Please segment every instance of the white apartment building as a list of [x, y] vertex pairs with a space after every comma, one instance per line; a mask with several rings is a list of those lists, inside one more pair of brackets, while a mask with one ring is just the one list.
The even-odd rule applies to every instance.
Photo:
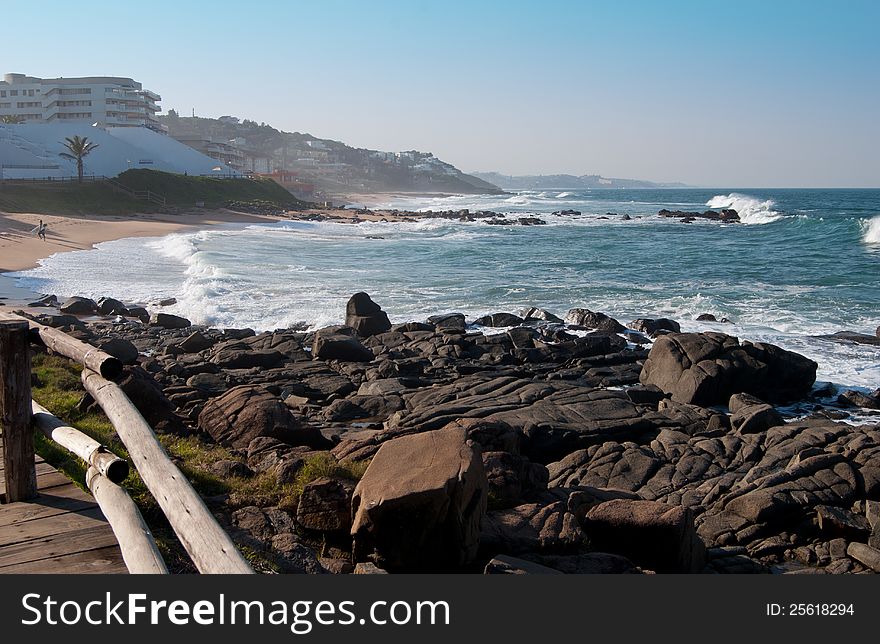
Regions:
[[89, 77], [44, 79], [18, 74], [5, 74], [0, 84], [0, 116], [16, 116], [29, 123], [56, 123], [83, 122], [96, 123], [101, 127], [145, 127], [164, 134], [165, 129], [156, 118], [160, 96], [154, 92], [143, 89], [142, 85], [130, 78], [114, 77]]

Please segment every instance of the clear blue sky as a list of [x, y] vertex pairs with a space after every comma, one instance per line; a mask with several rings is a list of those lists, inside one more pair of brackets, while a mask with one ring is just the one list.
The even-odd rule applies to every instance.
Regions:
[[508, 173], [589, 173], [717, 186], [880, 186], [880, 2], [873, 0], [792, 0], [520, 1], [323, 0], [319, 2], [158, 0], [148, 2], [53, 1], [4, 3], [0, 17], [0, 71], [45, 76], [117, 75], [133, 77], [163, 96], [162, 108], [206, 116], [230, 114], [374, 149], [430, 151], [466, 170], [496, 170]]

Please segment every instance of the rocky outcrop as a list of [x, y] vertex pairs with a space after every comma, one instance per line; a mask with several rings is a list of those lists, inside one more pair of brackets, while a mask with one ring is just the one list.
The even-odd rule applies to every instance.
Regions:
[[64, 302], [59, 309], [62, 314], [77, 315], [90, 315], [97, 313], [97, 305], [95, 301], [89, 298], [81, 297], [71, 297]]
[[366, 337], [386, 332], [391, 329], [391, 324], [386, 313], [370, 297], [367, 293], [360, 292], [353, 295], [347, 303], [345, 324], [356, 331], [359, 336]]
[[188, 319], [175, 315], [164, 313], [154, 313], [149, 320], [149, 326], [158, 327], [166, 329], [181, 329], [190, 327], [191, 323]]
[[244, 385], [233, 388], [221, 396], [208, 401], [198, 418], [199, 428], [220, 444], [240, 448], [247, 448], [253, 439], [260, 437], [276, 438], [290, 445], [304, 445], [318, 448], [330, 446], [318, 430], [304, 426], [294, 418], [289, 409], [273, 394], [261, 386]]
[[655, 319], [647, 318], [640, 318], [629, 323], [627, 327], [645, 334], [651, 338], [668, 333], [679, 333], [681, 330], [679, 323], [673, 320], [666, 318], [659, 318]]
[[474, 561], [479, 543], [480, 524], [486, 509], [487, 485], [479, 452], [468, 445], [464, 430], [451, 428], [403, 437], [384, 443], [373, 459], [355, 490], [352, 503], [354, 555], [357, 562], [372, 557], [379, 566], [391, 570], [446, 570]]
[[652, 501], [629, 500], [619, 499], [599, 504], [587, 512], [584, 527], [593, 548], [622, 555], [644, 568], [660, 572], [683, 573], [700, 573], [705, 565], [705, 547], [694, 528], [693, 513], [683, 506], [672, 506]]
[[370, 362], [374, 357], [373, 353], [359, 342], [357, 338], [349, 334], [354, 332], [346, 327], [329, 327], [315, 333], [312, 349], [312, 357], [317, 360], [337, 360], [343, 362]]
[[663, 335], [655, 341], [640, 376], [640, 381], [647, 385], [655, 385], [670, 395], [675, 401], [700, 405], [725, 404], [734, 393], [749, 393], [769, 402], [791, 402], [807, 395], [815, 380], [817, 364], [801, 355], [764, 343], [739, 342], [737, 338], [720, 333], [708, 332]]
[[594, 312], [584, 308], [573, 308], [566, 314], [565, 321], [571, 324], [597, 330], [615, 333], [624, 331], [625, 327], [616, 320], [603, 313]]

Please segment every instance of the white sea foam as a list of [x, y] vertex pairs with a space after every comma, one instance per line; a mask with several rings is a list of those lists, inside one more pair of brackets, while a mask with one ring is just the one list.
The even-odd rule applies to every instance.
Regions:
[[880, 244], [880, 215], [878, 215], [868, 220], [863, 220], [864, 233], [863, 242], [867, 244]]
[[719, 209], [736, 209], [742, 223], [749, 224], [767, 224], [781, 219], [783, 215], [773, 209], [775, 205], [774, 200], [761, 200], [750, 196], [737, 193], [732, 193], [728, 195], [716, 195], [705, 204], [710, 208]]

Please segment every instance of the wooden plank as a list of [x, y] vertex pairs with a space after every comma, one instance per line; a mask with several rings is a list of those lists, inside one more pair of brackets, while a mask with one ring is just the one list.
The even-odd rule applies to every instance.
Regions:
[[[89, 528], [51, 536], [11, 545], [0, 548], [0, 572], [6, 572], [4, 568], [16, 564], [44, 560], [77, 553], [87, 552], [112, 546], [118, 548], [117, 542], [109, 526], [105, 524], [101, 529]], [[59, 569], [53, 572], [65, 572]]]
[[22, 522], [11, 525], [0, 525], [0, 549], [11, 545], [86, 529], [100, 529], [107, 525], [104, 516], [99, 508], [92, 508], [76, 512], [69, 512], [32, 521]]
[[[57, 471], [53, 470], [52, 471], [44, 472], [37, 475], [38, 493], [45, 490], [49, 490], [70, 484], [71, 480], [64, 475]], [[0, 480], [0, 493], [5, 493], [5, 481]]]
[[[19, 503], [0, 506], [0, 526], [9, 525], [42, 519], [48, 517], [66, 513], [85, 510], [97, 507], [97, 502], [72, 484], [68, 484], [69, 489], [63, 487], [53, 489], [51, 494], [41, 492], [37, 498], [28, 503]], [[74, 491], [80, 494], [74, 494]]]
[[35, 466], [34, 436], [31, 424], [31, 371], [27, 321], [0, 321], [0, 425], [4, 438], [4, 455], [5, 501], [8, 503], [27, 500], [36, 496], [37, 488]]
[[59, 573], [72, 574], [127, 574], [127, 570], [117, 547], [106, 547], [89, 551], [34, 561], [10, 565], [0, 569], [0, 573], [7, 574], [55, 574]]
[[[41, 461], [35, 465], [36, 473], [38, 475], [55, 471], [55, 468], [48, 464], [43, 461]], [[0, 477], [2, 477], [4, 472], [4, 468], [2, 463], [0, 463]]]

